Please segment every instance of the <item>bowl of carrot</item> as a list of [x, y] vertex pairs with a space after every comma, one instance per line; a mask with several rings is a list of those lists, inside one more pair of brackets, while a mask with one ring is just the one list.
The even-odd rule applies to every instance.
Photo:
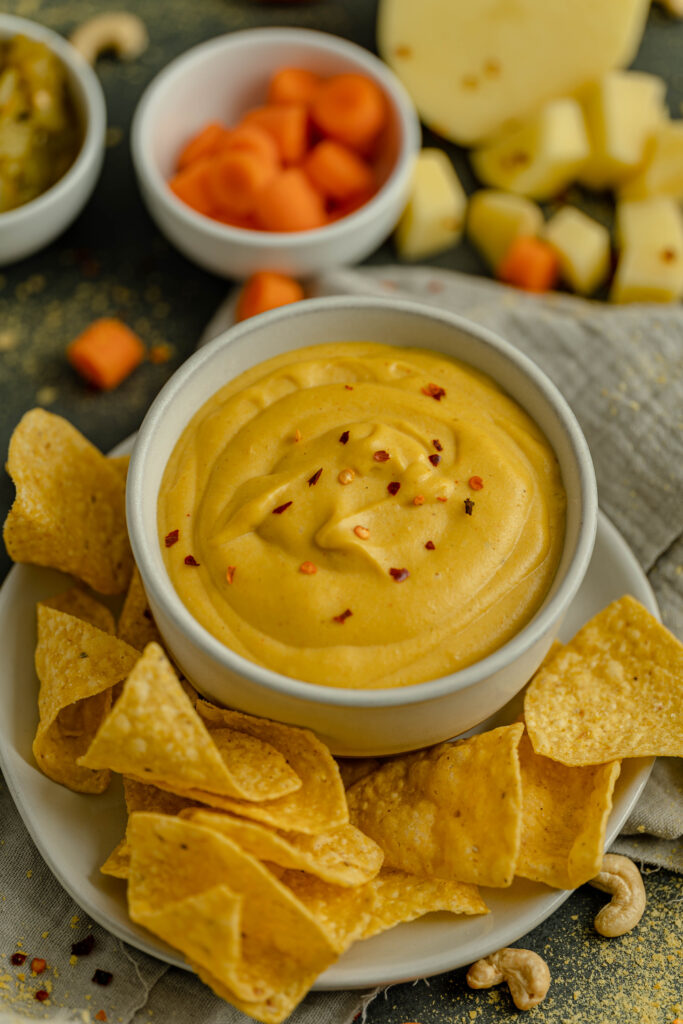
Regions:
[[419, 122], [412, 102], [392, 72], [369, 51], [338, 37], [313, 30], [270, 28], [235, 32], [198, 45], [169, 64], [149, 85], [136, 110], [132, 132], [133, 159], [143, 199], [158, 227], [183, 254], [202, 267], [223, 276], [240, 278], [265, 270], [303, 277], [365, 258], [386, 239], [395, 226], [406, 203], [414, 161], [420, 146]]

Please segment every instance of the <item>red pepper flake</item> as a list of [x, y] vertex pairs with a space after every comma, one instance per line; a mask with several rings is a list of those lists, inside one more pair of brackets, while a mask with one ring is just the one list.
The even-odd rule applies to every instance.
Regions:
[[235, 566], [228, 566], [226, 570], [226, 580], [228, 584], [232, 584], [234, 579], [236, 568]]
[[420, 506], [424, 504], [425, 499], [423, 495], [419, 494], [420, 495], [416, 495], [413, 499], [413, 504], [417, 506]]
[[313, 575], [317, 573], [317, 567], [314, 562], [309, 561], [305, 561], [300, 565], [299, 570], [302, 574], [309, 575]]
[[27, 954], [20, 952], [16, 952], [10, 956], [10, 960], [11, 964], [15, 966], [20, 966], [24, 964], [27, 958]]
[[433, 453], [428, 457], [431, 464], [436, 467], [441, 462], [441, 456], [435, 453]]
[[468, 484], [472, 490], [477, 491], [481, 490], [484, 486], [482, 478], [478, 476], [473, 476], [469, 479]]
[[350, 434], [349, 430], [347, 430], [343, 432], [339, 438], [339, 442], [344, 445], [348, 442]]
[[47, 966], [46, 960], [42, 958], [34, 957], [31, 962], [31, 969], [36, 975], [40, 974], [44, 972]]
[[315, 485], [319, 480], [323, 470], [322, 466], [307, 480], [309, 487]]
[[353, 390], [353, 386], [348, 384], [345, 384], [345, 389], [349, 390]]
[[348, 618], [353, 614], [351, 610], [347, 608], [346, 610], [339, 615], [333, 617], [333, 621], [343, 625], [347, 618]]
[[41, 989], [37, 991], [36, 990], [34, 998], [40, 1002], [43, 1002], [49, 999], [49, 995], [48, 991], [44, 989]]
[[434, 439], [433, 438], [432, 443], [435, 449], [439, 452], [443, 451], [443, 446], [439, 439]]
[[171, 531], [165, 536], [164, 542], [166, 548], [170, 548], [172, 546], [178, 541], [179, 537], [179, 531], [180, 530], [176, 529]]
[[290, 500], [272, 510], [272, 514], [281, 514], [289, 508], [293, 504], [293, 500]]
[[410, 574], [406, 568], [389, 568], [389, 573], [395, 581], [398, 583], [402, 582], [408, 578]]
[[430, 383], [421, 389], [421, 392], [427, 396], [433, 398], [438, 401], [440, 401], [442, 397], [446, 397], [446, 392], [444, 388], [438, 385]]
[[387, 486], [387, 490], [391, 495], [395, 496], [399, 491], [401, 486], [400, 482], [396, 481], [391, 481]]
[[294, 442], [297, 443], [301, 441], [302, 437], [301, 431], [300, 431], [298, 427], [295, 431], [294, 438]]
[[447, 502], [448, 498], [445, 496], [437, 496], [437, 501], [444, 503]]
[[102, 986], [108, 986], [113, 979], [113, 973], [100, 969], [96, 969], [91, 980], [95, 983]]
[[425, 543], [425, 548], [428, 550], [435, 550], [435, 545], [433, 541], [430, 540]]
[[192, 554], [186, 556], [184, 560], [184, 564], [195, 567], [199, 567], [200, 563], [197, 562]]
[[91, 953], [94, 948], [96, 943], [94, 935], [90, 932], [84, 939], [72, 944], [71, 949], [72, 954], [79, 956], [87, 955]]
[[105, 1022], [107, 1021], [107, 1016], [105, 1011], [102, 1009], [95, 1014], [95, 1020]]
[[390, 457], [389, 453], [385, 450], [378, 450], [373, 453], [373, 457], [374, 461], [381, 463], [388, 461]]
[[471, 517], [473, 510], [475, 503], [471, 499], [467, 498], [464, 501], [465, 514]]

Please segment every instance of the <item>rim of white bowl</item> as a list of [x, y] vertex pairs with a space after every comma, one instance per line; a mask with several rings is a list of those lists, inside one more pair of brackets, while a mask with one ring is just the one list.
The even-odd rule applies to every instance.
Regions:
[[[421, 131], [416, 109], [406, 89], [390, 69], [376, 56], [358, 44], [332, 34], [312, 29], [281, 27], [247, 29], [221, 35], [192, 47], [169, 63], [147, 86], [135, 110], [131, 130], [131, 154], [139, 178], [159, 199], [166, 208], [189, 226], [203, 230], [213, 237], [247, 242], [255, 247], [271, 248], [279, 244], [297, 249], [323, 238], [332, 239], [356, 228], [361, 220], [372, 215], [378, 204], [392, 201], [395, 191], [402, 190], [421, 145]], [[385, 181], [375, 194], [356, 211], [322, 227], [294, 232], [272, 232], [231, 226], [198, 213], [173, 194], [150, 153], [151, 137], [147, 122], [154, 112], [152, 108], [160, 89], [172, 83], [174, 79], [202, 61], [208, 53], [214, 50], [237, 48], [247, 43], [279, 41], [285, 43], [289, 40], [311, 44], [311, 49], [346, 56], [372, 75], [379, 83], [397, 109], [401, 130], [397, 157]]]
[[92, 67], [74, 47], [65, 38], [42, 24], [17, 16], [0, 13], [0, 40], [15, 34], [23, 34], [46, 44], [78, 80], [83, 92], [84, 110], [83, 140], [75, 160], [60, 179], [37, 197], [11, 210], [0, 213], [0, 230], [13, 227], [20, 228], [21, 219], [38, 215], [48, 206], [59, 202], [66, 192], [77, 185], [77, 180], [83, 177], [93, 162], [98, 159], [104, 148], [106, 125], [106, 105], [102, 87]]
[[[310, 702], [347, 707], [372, 708], [421, 703], [464, 689], [488, 677], [523, 655], [565, 611], [585, 576], [592, 553], [597, 527], [597, 485], [589, 448], [577, 420], [565, 398], [543, 371], [528, 357], [492, 331], [461, 316], [412, 301], [367, 297], [339, 296], [305, 300], [272, 311], [233, 326], [190, 357], [167, 382], [150, 407], [138, 434], [129, 468], [127, 492], [127, 514], [131, 544], [144, 583], [159, 606], [163, 608], [176, 629], [188, 636], [192, 643], [229, 670], [272, 691]], [[258, 326], [259, 330], [310, 311], [347, 310], [351, 301], [355, 309], [399, 311], [415, 317], [433, 319], [472, 336], [503, 355], [526, 375], [552, 408], [567, 437], [577, 466], [580, 483], [580, 507], [577, 543], [569, 564], [553, 595], [518, 634], [487, 657], [456, 672], [420, 683], [384, 689], [350, 689], [316, 684], [289, 677], [244, 658], [219, 641], [195, 619], [177, 594], [164, 566], [158, 573], [147, 548], [143, 519], [145, 466], [155, 434], [166, 415], [172, 415], [173, 403], [190, 378], [201, 372], [217, 351], [249, 335]]]

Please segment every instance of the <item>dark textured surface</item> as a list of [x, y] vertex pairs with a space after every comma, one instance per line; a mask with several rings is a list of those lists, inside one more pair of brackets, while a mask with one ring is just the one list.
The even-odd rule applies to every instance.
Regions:
[[[0, 273], [0, 448], [5, 452], [10, 433], [23, 412], [38, 403], [64, 415], [105, 451], [137, 428], [152, 398], [181, 361], [192, 351], [203, 326], [225, 293], [227, 283], [194, 267], [170, 247], [149, 220], [137, 192], [128, 149], [128, 134], [133, 108], [144, 86], [166, 62], [193, 44], [223, 32], [256, 25], [302, 25], [334, 32], [373, 49], [376, 2], [367, 0], [325, 0], [320, 2], [268, 4], [239, 0], [132, 0], [115, 4], [140, 13], [151, 33], [151, 46], [138, 62], [126, 65], [103, 59], [97, 67], [107, 96], [110, 136], [103, 175], [89, 204], [71, 229], [47, 250]], [[592, 918], [603, 897], [589, 888], [576, 893], [562, 908], [521, 943], [547, 957], [554, 980], [550, 995], [528, 1018], [553, 1024], [670, 1024], [683, 1013], [681, 942], [682, 879], [663, 871], [646, 878], [650, 905], [643, 923], [632, 935], [616, 940], [602, 940], [592, 931]], [[116, 391], [105, 396], [88, 390], [63, 361], [65, 344], [98, 315], [120, 315], [151, 344], [163, 341], [172, 345], [173, 357], [165, 365], [144, 365]], [[369, 1006], [368, 1019], [373, 1024], [444, 1024], [463, 1021], [500, 1021], [518, 1016], [505, 991], [471, 992], [464, 983], [464, 970], [412, 985], [395, 986]], [[667, 75], [671, 110], [679, 117], [683, 93], [683, 23], [675, 24], [657, 7], [652, 13], [635, 66]], [[83, 18], [109, 5], [83, 0], [6, 0], [2, 10], [34, 18], [66, 34]], [[476, 273], [483, 269], [475, 253], [464, 244], [434, 260], [434, 264]], [[462, 151], [447, 145], [468, 190], [474, 184]], [[12, 486], [4, 475], [0, 483], [0, 512], [4, 516], [12, 497]], [[389, 243], [372, 258], [372, 263], [392, 260]], [[607, 201], [592, 201], [592, 212], [609, 217]], [[10, 565], [3, 550], [0, 556], [0, 579]], [[438, 142], [426, 132], [425, 143]]]

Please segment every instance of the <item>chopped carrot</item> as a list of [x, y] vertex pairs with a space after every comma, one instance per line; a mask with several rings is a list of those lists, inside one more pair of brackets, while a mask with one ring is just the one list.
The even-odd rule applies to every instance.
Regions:
[[239, 297], [236, 312], [236, 319], [240, 321], [274, 308], [301, 300], [305, 297], [301, 285], [295, 280], [285, 275], [267, 271], [263, 271], [255, 274], [247, 280]]
[[378, 135], [386, 120], [386, 105], [382, 92], [372, 79], [362, 74], [349, 73], [332, 76], [319, 86], [311, 108], [311, 116], [314, 124], [323, 134], [360, 152], [366, 152]]
[[338, 203], [333, 203], [328, 211], [328, 220], [331, 222], [341, 219], [355, 212], [372, 198], [375, 193], [374, 190], [368, 190], [342, 202]]
[[325, 197], [338, 202], [342, 202], [362, 193], [366, 193], [372, 190], [374, 182], [372, 171], [368, 164], [354, 152], [345, 146], [332, 140], [322, 140], [310, 151], [303, 164], [303, 168], [315, 186]]
[[213, 155], [219, 151], [228, 133], [227, 129], [218, 122], [210, 122], [188, 142], [179, 155], [177, 165], [180, 171], [196, 161]]
[[270, 163], [275, 167], [279, 166], [280, 162], [279, 150], [272, 135], [256, 125], [241, 125], [227, 133], [220, 152], [232, 151], [236, 150], [253, 153], [262, 159], [265, 163]]
[[207, 173], [207, 184], [210, 197], [217, 209], [224, 213], [244, 215], [251, 213], [255, 206], [258, 195], [276, 174], [276, 169], [272, 164], [265, 162], [253, 152], [229, 150], [214, 158]]
[[116, 387], [144, 360], [145, 348], [141, 339], [120, 320], [113, 318], [104, 318], [95, 321], [68, 345], [66, 352], [68, 360], [78, 373], [93, 385], [103, 390], [110, 390]]
[[251, 214], [233, 214], [217, 211], [213, 214], [213, 219], [230, 226], [253, 230], [258, 229], [255, 219]]
[[246, 125], [256, 125], [271, 135], [276, 142], [282, 161], [286, 164], [299, 163], [306, 153], [308, 142], [308, 114], [304, 104], [283, 104], [281, 105], [268, 105], [253, 109], [246, 114], [242, 123]]
[[322, 80], [321, 76], [309, 70], [296, 67], [287, 67], [275, 73], [269, 84], [268, 99], [268, 104], [283, 104], [300, 103], [310, 107], [320, 84]]
[[323, 198], [300, 168], [288, 168], [278, 173], [260, 193], [257, 199], [254, 212], [258, 225], [266, 230], [275, 231], [298, 231], [320, 227], [326, 223], [326, 214]]
[[531, 292], [542, 292], [550, 290], [556, 285], [559, 279], [559, 263], [557, 255], [550, 245], [543, 240], [529, 236], [520, 236], [512, 242], [498, 268], [496, 274], [501, 281]]
[[212, 164], [211, 159], [203, 159], [194, 162], [180, 171], [170, 180], [169, 185], [178, 198], [198, 212], [209, 216], [213, 214], [214, 208], [208, 185], [208, 177]]

